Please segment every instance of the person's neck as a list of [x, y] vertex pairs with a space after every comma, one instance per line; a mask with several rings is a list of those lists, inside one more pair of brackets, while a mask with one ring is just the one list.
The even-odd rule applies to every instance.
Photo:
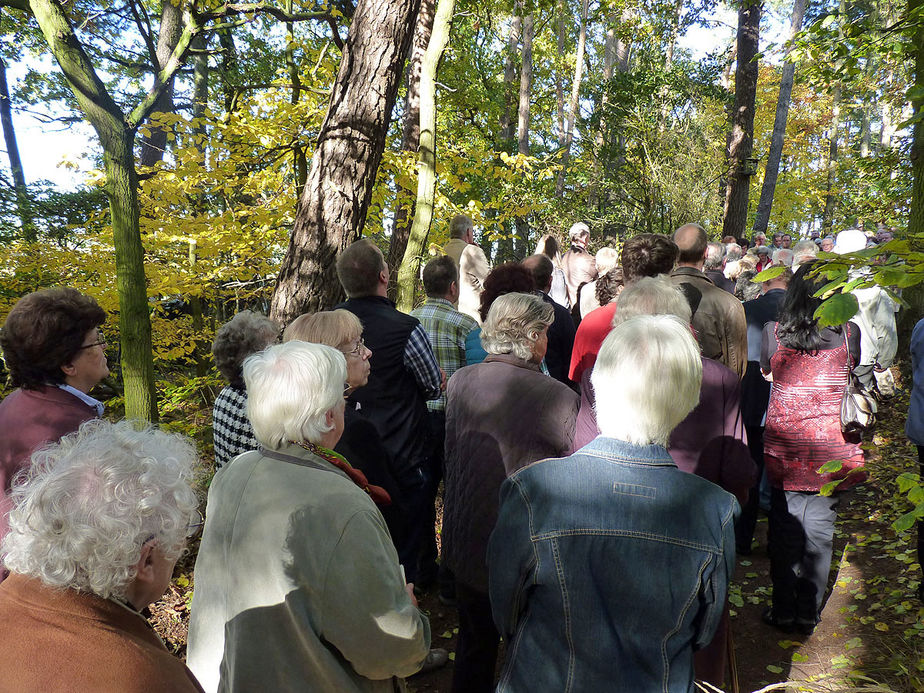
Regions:
[[691, 268], [697, 270], [701, 272], [703, 271], [703, 263], [690, 263], [678, 262], [676, 267], [686, 267]]
[[95, 382], [89, 383], [76, 377], [66, 376], [65, 379], [65, 384], [70, 386], [86, 394], [90, 392], [96, 384]]

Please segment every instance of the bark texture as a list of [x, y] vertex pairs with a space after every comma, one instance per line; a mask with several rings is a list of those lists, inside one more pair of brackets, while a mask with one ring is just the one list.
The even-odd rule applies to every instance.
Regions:
[[[924, 234], [924, 122], [919, 118], [924, 117], [924, 24], [919, 22], [912, 45], [915, 74], [913, 88], [916, 98], [912, 100], [914, 116], [919, 119], [914, 123], [911, 151], [912, 175], [912, 199], [908, 225], [908, 234]], [[909, 17], [921, 11], [924, 0], [908, 0]]]
[[298, 211], [289, 245], [281, 266], [271, 306], [271, 317], [284, 325], [299, 314], [330, 308], [342, 298], [343, 294], [335, 269], [336, 256], [349, 244], [361, 237], [404, 63], [421, 0], [359, 0], [343, 51], [342, 59]]
[[[183, 15], [185, 3], [181, 0], [175, 3], [168, 0], [163, 3], [161, 22], [155, 57], [155, 76], [159, 73], [167, 64], [176, 48], [183, 33], [184, 24]], [[148, 136], [142, 138], [141, 144], [140, 161], [141, 166], [148, 167], [163, 160], [169, 128], [160, 126], [152, 126]], [[172, 113], [174, 109], [173, 91], [174, 76], [171, 75], [167, 85], [156, 102], [153, 113]]]
[[28, 242], [36, 241], [36, 232], [33, 222], [29, 198], [12, 118], [11, 102], [6, 75], [6, 64], [0, 57], [0, 122], [2, 126], [4, 140], [8, 156], [16, 201], [17, 211], [20, 218], [22, 238]]
[[[762, 188], [753, 229], [755, 233], [759, 232], [766, 233], [772, 206], [784, 142], [792, 91], [794, 82], [795, 64], [785, 59], [782, 71], [773, 129]], [[789, 40], [786, 50], [787, 59], [795, 37], [801, 28], [808, 0], [795, 0], [792, 13]]]
[[576, 51], [575, 66], [569, 105], [566, 128], [562, 144], [562, 167], [557, 176], [556, 185], [556, 196], [563, 196], [567, 169], [570, 163], [571, 148], [573, 140], [575, 124], [579, 107], [579, 101], [580, 89], [582, 81], [587, 29], [587, 23], [589, 7], [589, 0], [583, 0]]
[[[530, 97], [532, 86], [533, 58], [533, 43], [535, 32], [534, 17], [531, 13], [522, 18], [522, 35], [520, 81], [519, 91], [517, 141], [519, 154], [530, 155], [529, 139], [530, 107]], [[526, 244], [529, 233], [529, 223], [527, 218], [523, 216], [518, 216], [515, 221], [515, 237], [513, 247], [507, 259], [519, 259], [518, 253]]]
[[730, 235], [736, 237], [744, 235], [746, 225], [750, 178], [753, 173], [747, 166], [752, 153], [753, 139], [754, 110], [758, 73], [758, 64], [756, 58], [758, 51], [761, 5], [759, 1], [741, 6], [738, 17], [737, 46], [737, 63], [735, 75], [735, 97], [727, 148], [728, 170], [724, 211], [723, 236]]
[[398, 275], [397, 305], [400, 311], [410, 312], [414, 307], [416, 287], [428, 235], [432, 223], [436, 180], [436, 78], [439, 63], [449, 39], [455, 0], [439, 0], [432, 26], [432, 34], [422, 61], [419, 82], [419, 125], [418, 184], [414, 216], [404, 256], [401, 263]]

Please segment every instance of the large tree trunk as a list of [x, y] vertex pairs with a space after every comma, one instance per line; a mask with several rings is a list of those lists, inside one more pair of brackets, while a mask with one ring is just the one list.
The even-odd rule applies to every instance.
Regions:
[[520, 16], [515, 16], [512, 21], [505, 54], [504, 75], [503, 79], [504, 89], [504, 104], [500, 118], [497, 148], [502, 151], [511, 152], [515, 135], [514, 122], [514, 114], [517, 103], [515, 86], [517, 76], [516, 61], [519, 39], [521, 31], [521, 20]]
[[419, 81], [419, 125], [418, 184], [415, 213], [405, 254], [399, 270], [397, 308], [409, 313], [414, 307], [415, 292], [424, 250], [432, 221], [436, 179], [436, 139], [435, 135], [436, 121], [436, 77], [439, 63], [449, 39], [455, 0], [439, 0], [432, 26], [432, 34], [422, 62]]
[[141, 106], [127, 119], [109, 95], [77, 38], [60, 4], [54, 0], [30, 0], [29, 5], [47, 42], [82, 110], [99, 136], [103, 148], [114, 243], [120, 312], [121, 361], [124, 383], [126, 417], [153, 421], [157, 419], [151, 339], [151, 329], [139, 225], [138, 189], [133, 147], [137, 123], [144, 114]]
[[[530, 151], [529, 140], [530, 109], [530, 101], [532, 82], [534, 25], [534, 14], [526, 14], [522, 20], [522, 48], [519, 92], [517, 137], [519, 154], [529, 155]], [[528, 219], [524, 216], [519, 216], [515, 218], [516, 240], [515, 245], [517, 250], [525, 245], [528, 241], [529, 229]], [[511, 259], [519, 259], [513, 250]]]
[[569, 9], [567, 0], [558, 0], [557, 7], [557, 43], [558, 57], [556, 72], [556, 129], [559, 139], [559, 147], [563, 150], [565, 143], [565, 130], [564, 69], [564, 63], [562, 59], [566, 53], [567, 25], [567, 13]]
[[829, 139], [829, 147], [827, 165], [825, 202], [822, 221], [823, 233], [829, 234], [833, 231], [834, 213], [837, 194], [835, 190], [838, 155], [838, 142], [840, 126], [841, 96], [841, 87], [837, 85], [834, 89], [832, 116]]
[[576, 60], [570, 101], [562, 154], [561, 167], [557, 177], [556, 186], [556, 197], [562, 197], [564, 190], [566, 174], [570, 161], [571, 148], [579, 103], [579, 99], [583, 68], [589, 6], [589, 0], [582, 0], [582, 7], [578, 40], [576, 50]]
[[[156, 76], [167, 63], [177, 46], [184, 29], [183, 15], [185, 2], [179, 0], [175, 3], [171, 1], [162, 2], [162, 15], [156, 50], [154, 70]], [[148, 135], [143, 137], [141, 142], [140, 163], [141, 167], [149, 167], [163, 160], [169, 128], [161, 126], [151, 126]], [[173, 87], [174, 78], [171, 76], [168, 84], [156, 102], [153, 114], [174, 112]]]
[[[420, 133], [420, 123], [421, 75], [424, 57], [432, 34], [436, 8], [436, 0], [422, 0], [413, 37], [407, 73], [407, 92], [405, 102], [402, 143], [401, 150], [408, 152], [418, 152]], [[396, 207], [392, 233], [386, 258], [390, 269], [389, 294], [395, 299], [398, 291], [398, 271], [404, 258], [415, 213], [414, 191], [410, 188], [399, 187], [397, 192]]]
[[288, 248], [280, 270], [272, 302], [271, 315], [279, 324], [286, 324], [299, 314], [330, 308], [342, 298], [343, 294], [335, 269], [337, 254], [361, 236], [397, 93], [403, 66], [421, 0], [359, 0], [343, 50], [341, 63], [333, 89], [327, 115], [319, 133], [318, 142]]
[[737, 64], [735, 76], [735, 96], [731, 130], [728, 139], [727, 156], [729, 169], [726, 188], [723, 228], [723, 235], [742, 236], [746, 228], [750, 176], [754, 174], [747, 164], [752, 154], [754, 110], [758, 73], [758, 64], [756, 58], [758, 51], [761, 5], [758, 1], [742, 5], [738, 17], [737, 48]]
[[25, 241], [32, 242], [36, 240], [36, 232], [33, 222], [30, 202], [12, 119], [11, 102], [8, 87], [5, 62], [0, 57], [0, 121], [10, 165], [11, 173], [16, 200], [17, 212], [20, 218], [22, 236]]
[[[774, 124], [762, 188], [754, 225], [754, 232], [766, 232], [768, 226], [783, 147], [794, 79], [795, 64], [784, 58]], [[795, 0], [793, 6], [789, 38], [786, 50], [787, 59], [796, 34], [800, 31], [808, 0]]]

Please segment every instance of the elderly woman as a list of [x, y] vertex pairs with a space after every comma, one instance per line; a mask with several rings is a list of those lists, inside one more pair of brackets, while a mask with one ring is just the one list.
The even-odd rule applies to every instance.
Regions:
[[[81, 423], [102, 415], [103, 404], [90, 396], [90, 392], [109, 372], [105, 350], [107, 343], [98, 328], [106, 321], [106, 314], [94, 299], [71, 288], [38, 290], [20, 299], [9, 313], [0, 335], [0, 343], [12, 384], [18, 388], [0, 403], [0, 540], [6, 534], [6, 517], [10, 508], [8, 493], [14, 475], [28, 464], [31, 453], [46, 443], [55, 441], [77, 429]], [[6, 573], [0, 564], [0, 581]]]
[[[344, 431], [333, 450], [340, 455], [351, 465], [365, 474], [369, 482], [385, 489], [388, 497], [379, 499], [378, 504], [395, 543], [400, 543], [406, 529], [399, 488], [391, 473], [391, 459], [384, 447], [376, 427], [364, 417], [357, 404], [347, 401], [344, 414]], [[347, 371], [345, 395], [367, 384], [370, 372], [370, 359], [373, 352], [364, 344], [362, 323], [352, 312], [342, 309], [298, 316], [283, 332], [283, 343], [296, 340], [330, 346], [341, 351], [346, 359]]]
[[213, 357], [218, 370], [229, 384], [217, 396], [213, 408], [213, 432], [216, 467], [220, 469], [241, 453], [256, 449], [257, 442], [246, 414], [247, 394], [242, 373], [242, 364], [247, 357], [262, 350], [276, 341], [280, 329], [274, 322], [259, 314], [246, 310], [239, 313], [217, 331], [212, 348]]
[[539, 461], [511, 474], [500, 489], [500, 511], [489, 546], [490, 597], [494, 619], [507, 644], [507, 660], [496, 691], [694, 691], [693, 650], [709, 642], [718, 624], [734, 564], [734, 521], [738, 505], [731, 495], [699, 477], [679, 471], [665, 448], [671, 430], [693, 409], [699, 397], [702, 360], [688, 323], [670, 316], [637, 316], [612, 329], [601, 348], [592, 374], [602, 435], [569, 457]]
[[488, 539], [497, 517], [498, 488], [507, 475], [538, 459], [570, 454], [579, 398], [570, 388], [540, 372], [539, 365], [546, 351], [548, 327], [554, 316], [553, 307], [534, 294], [510, 293], [495, 299], [482, 328], [482, 341], [489, 355], [482, 363], [460, 369], [449, 380], [447, 395], [443, 535], [444, 559], [456, 575], [460, 625], [452, 691], [492, 691], [499, 636], [492, 622], [487, 591], [488, 579], [485, 555]]
[[277, 691], [306, 689], [345, 692], [395, 691], [401, 677], [417, 672], [427, 657], [430, 638], [429, 621], [416, 607], [411, 586], [405, 584], [396, 551], [374, 499], [380, 492], [333, 451], [344, 428], [343, 385], [347, 377], [346, 359], [336, 348], [292, 340], [249, 357], [244, 365], [249, 417], [261, 449], [241, 455], [214, 480], [209, 491], [205, 527], [195, 570], [196, 588], [191, 606], [188, 663], [206, 690]]
[[[497, 266], [486, 277], [480, 300], [479, 316], [483, 324], [493, 303], [501, 295], [516, 292], [528, 293], [534, 290], [535, 284], [532, 274], [528, 269], [519, 263], [508, 262]], [[472, 365], [482, 362], [488, 354], [482, 344], [481, 335], [483, 330], [479, 328], [470, 331], [466, 339], [466, 365]]]
[[97, 691], [114, 693], [152, 691], [201, 691], [191, 674], [166, 648], [139, 612], [163, 595], [191, 528], [198, 527], [197, 500], [189, 485], [196, 453], [188, 440], [154, 430], [139, 430], [130, 422], [90, 421], [58, 443], [34, 453], [30, 473], [14, 487], [9, 533], [2, 543], [2, 554], [11, 574], [0, 587], [0, 632], [16, 636], [4, 638], [4, 655], [0, 660], [0, 688], [12, 691]]

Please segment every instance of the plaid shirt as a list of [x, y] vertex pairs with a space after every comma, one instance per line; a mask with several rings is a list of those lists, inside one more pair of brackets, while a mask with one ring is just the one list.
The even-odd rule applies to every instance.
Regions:
[[228, 384], [216, 398], [213, 408], [213, 434], [216, 465], [219, 469], [240, 454], [257, 449], [258, 445], [246, 413], [247, 395], [245, 391]]
[[[423, 305], [413, 310], [411, 314], [418, 319], [429, 337], [439, 366], [444, 370], [447, 378], [460, 368], [466, 365], [465, 342], [467, 335], [478, 326], [474, 319], [456, 310], [448, 300], [440, 298], [428, 298]], [[446, 403], [445, 391], [439, 398], [428, 402], [427, 405], [430, 411], [445, 411]]]

